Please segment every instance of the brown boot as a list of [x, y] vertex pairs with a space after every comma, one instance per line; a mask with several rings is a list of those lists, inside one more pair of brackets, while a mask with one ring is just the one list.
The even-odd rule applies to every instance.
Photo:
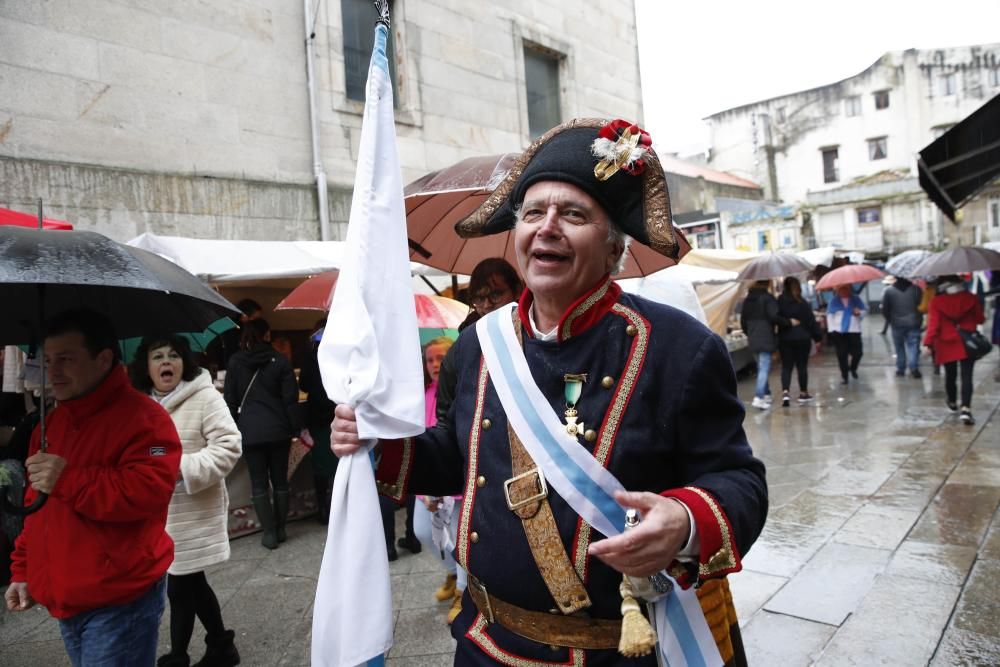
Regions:
[[465, 591], [455, 588], [452, 605], [449, 609], [446, 616], [446, 624], [451, 625], [454, 620], [459, 614], [461, 612], [462, 604], [462, 596]]
[[453, 598], [456, 588], [457, 575], [453, 574], [448, 574], [445, 581], [434, 594], [434, 596], [438, 601], [443, 602]]

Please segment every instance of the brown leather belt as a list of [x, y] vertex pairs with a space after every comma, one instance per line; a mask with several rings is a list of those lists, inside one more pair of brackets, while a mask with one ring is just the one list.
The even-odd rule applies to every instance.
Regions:
[[621, 620], [596, 619], [527, 610], [505, 602], [490, 595], [480, 581], [469, 574], [468, 592], [483, 616], [491, 623], [497, 623], [513, 633], [539, 643], [567, 647], [587, 649], [614, 649], [618, 648], [621, 631]]

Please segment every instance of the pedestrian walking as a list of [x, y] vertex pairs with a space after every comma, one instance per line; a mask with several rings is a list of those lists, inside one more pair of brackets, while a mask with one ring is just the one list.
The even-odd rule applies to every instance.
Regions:
[[768, 380], [773, 355], [777, 348], [776, 326], [788, 326], [788, 320], [780, 315], [777, 301], [770, 292], [770, 284], [768, 280], [759, 280], [754, 283], [749, 290], [741, 311], [741, 327], [748, 338], [749, 349], [756, 359], [757, 369], [757, 376], [752, 407], [765, 410], [771, 406], [771, 395]]
[[318, 360], [318, 347], [327, 323], [324, 318], [317, 323], [310, 337], [310, 349], [304, 360], [300, 373], [299, 381], [300, 389], [308, 395], [305, 404], [304, 424], [312, 441], [311, 461], [317, 510], [317, 520], [322, 525], [328, 525], [331, 502], [332, 483], [336, 472], [337, 460], [330, 448], [330, 425], [333, 420], [335, 405], [328, 397], [322, 381]]
[[855, 379], [859, 378], [857, 371], [863, 352], [861, 336], [861, 322], [867, 311], [866, 305], [852, 290], [850, 285], [842, 285], [836, 289], [836, 295], [828, 302], [826, 315], [828, 335], [835, 347], [843, 385], [848, 384], [848, 374]]
[[264, 547], [273, 549], [286, 540], [286, 524], [289, 506], [288, 461], [292, 441], [297, 440], [302, 427], [298, 406], [298, 388], [290, 361], [271, 346], [271, 327], [262, 317], [245, 322], [240, 345], [242, 349], [230, 359], [224, 386], [224, 397], [242, 435], [243, 451], [251, 478], [251, 499], [263, 531], [261, 542]]
[[12, 558], [12, 582], [4, 595], [8, 611], [23, 612], [39, 602], [58, 620], [65, 648], [73, 665], [151, 665], [155, 663], [159, 626], [165, 604], [165, 576], [174, 556], [174, 545], [166, 530], [168, 509], [179, 471], [181, 445], [174, 424], [162, 407], [132, 387], [120, 357], [118, 337], [110, 320], [92, 310], [74, 310], [59, 314], [46, 324], [43, 343], [47, 374], [57, 406], [46, 419], [48, 450], [40, 452], [40, 428], [33, 431], [27, 465], [29, 485], [24, 502], [31, 504], [41, 492], [49, 495], [41, 510], [27, 516]]
[[920, 337], [923, 318], [919, 310], [924, 295], [921, 289], [904, 278], [897, 277], [894, 283], [884, 291], [882, 302], [882, 312], [886, 322], [891, 328], [896, 357], [896, 375], [903, 378], [908, 367], [912, 377], [918, 379], [922, 377], [919, 367]]
[[157, 667], [189, 667], [188, 649], [196, 617], [206, 629], [206, 653], [194, 667], [228, 667], [239, 664], [240, 657], [234, 642], [235, 632], [225, 627], [217, 597], [206, 577], [206, 568], [229, 560], [228, 510], [229, 502], [225, 480], [239, 459], [242, 450], [240, 433], [223, 398], [214, 386], [208, 371], [199, 367], [186, 339], [178, 334], [144, 337], [129, 368], [134, 388], [149, 395], [167, 411], [173, 421], [182, 445], [180, 469], [168, 511], [166, 529], [174, 542], [174, 557], [167, 574], [167, 594], [170, 605], [170, 651], [157, 660]]
[[[978, 298], [967, 290], [966, 285], [958, 275], [941, 277], [937, 296], [931, 301], [927, 328], [924, 338], [924, 345], [931, 348], [936, 362], [944, 366], [947, 407], [953, 413], [959, 412], [962, 423], [970, 425], [976, 423], [970, 407], [973, 390], [973, 372], [975, 360], [969, 357], [959, 330], [972, 331], [985, 320], [982, 306]], [[961, 381], [960, 405], [956, 384], [959, 373]]]
[[778, 346], [781, 362], [782, 406], [787, 408], [790, 404], [790, 390], [792, 371], [796, 369], [799, 388], [798, 403], [803, 404], [813, 401], [813, 397], [808, 390], [808, 361], [813, 344], [821, 340], [822, 333], [809, 303], [803, 299], [800, 280], [792, 276], [785, 277], [782, 293], [778, 299], [778, 314], [788, 321], [788, 325], [778, 327]]

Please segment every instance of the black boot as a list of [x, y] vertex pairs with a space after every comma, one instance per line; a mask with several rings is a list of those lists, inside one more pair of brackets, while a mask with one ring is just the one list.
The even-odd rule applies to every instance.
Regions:
[[231, 667], [240, 664], [240, 656], [234, 644], [234, 638], [235, 634], [233, 630], [227, 630], [220, 635], [207, 635], [205, 639], [207, 648], [204, 657], [192, 667]]
[[275, 525], [276, 536], [279, 543], [284, 543], [287, 539], [286, 526], [289, 509], [289, 490], [274, 491], [274, 503]]
[[167, 653], [159, 658], [156, 663], [157, 667], [189, 667], [190, 663], [190, 657], [186, 654]]
[[268, 549], [274, 549], [278, 547], [278, 542], [275, 527], [275, 520], [270, 499], [267, 495], [261, 495], [250, 498], [254, 507], [260, 524], [263, 529], [261, 544]]
[[322, 525], [327, 525], [329, 521], [330, 500], [329, 491], [329, 480], [327, 476], [323, 475], [314, 475], [314, 484], [317, 507], [317, 521]]

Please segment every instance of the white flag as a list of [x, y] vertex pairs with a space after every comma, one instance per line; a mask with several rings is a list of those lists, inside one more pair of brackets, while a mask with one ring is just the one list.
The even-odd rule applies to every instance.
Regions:
[[[359, 434], [364, 439], [409, 437], [424, 432], [424, 392], [419, 341], [411, 282], [402, 182], [396, 145], [392, 92], [385, 52], [388, 29], [382, 23], [376, 25], [345, 255], [332, 300], [328, 323], [319, 347], [319, 366], [329, 399], [352, 406], [356, 411]], [[392, 644], [392, 610], [387, 557], [372, 467], [367, 449], [340, 460], [334, 483], [327, 541], [319, 577], [313, 613], [312, 666], [349, 667], [379, 663]]]

